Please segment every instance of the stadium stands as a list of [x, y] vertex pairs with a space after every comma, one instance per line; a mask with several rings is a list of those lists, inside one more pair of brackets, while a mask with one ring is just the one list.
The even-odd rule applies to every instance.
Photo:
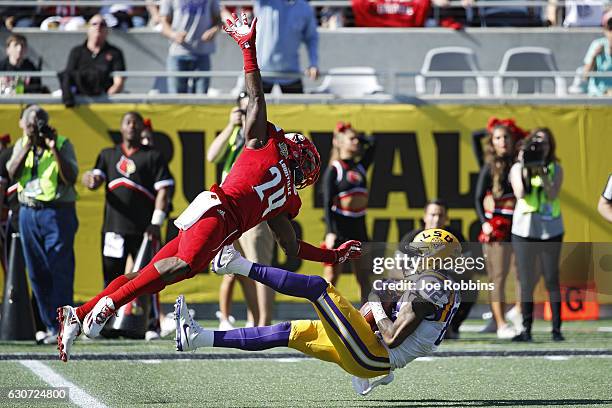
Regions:
[[316, 89], [316, 92], [323, 93], [331, 93], [337, 96], [352, 97], [356, 97], [383, 92], [383, 88], [378, 82], [375, 69], [370, 67], [340, 67], [330, 69], [328, 73], [325, 77], [321, 86]]
[[[510, 71], [514, 72], [545, 71], [553, 72], [558, 71], [554, 56], [549, 48], [537, 47], [518, 47], [507, 50], [502, 60], [499, 70], [500, 76], [493, 78], [493, 84], [494, 94], [500, 96], [508, 93], [513, 95], [520, 94], [535, 94], [546, 93], [545, 83], [552, 78], [514, 77], [502, 76]], [[565, 79], [559, 76], [553, 76], [554, 86], [553, 93], [560, 97], [567, 95], [567, 87]]]
[[[421, 71], [421, 74], [415, 77], [415, 83], [417, 94], [431, 94], [435, 95], [446, 94], [458, 94], [471, 93], [465, 89], [467, 81], [471, 80], [476, 82], [476, 92], [471, 92], [483, 96], [489, 96], [489, 87], [487, 79], [478, 75], [479, 68], [476, 56], [472, 49], [464, 47], [443, 47], [430, 50], [425, 57]], [[458, 77], [438, 77], [429, 73], [432, 71], [470, 71], [474, 72], [474, 78]], [[428, 91], [427, 87], [428, 83], [433, 83], [434, 87], [432, 91]]]
[[[550, 29], [534, 28], [511, 29], [505, 28], [474, 28], [459, 32], [454, 30], [433, 28], [395, 29], [369, 29], [348, 28], [335, 30], [320, 29], [320, 67], [323, 74], [334, 68], [366, 65], [374, 69], [386, 94], [416, 95], [414, 76], [421, 73], [423, 62], [430, 50], [443, 47], [462, 47], [472, 50], [478, 61], [478, 67], [489, 77], [496, 76], [505, 52], [521, 44], [549, 49], [554, 56], [556, 67], [569, 78], [574, 78], [576, 67], [582, 65], [583, 52], [593, 40], [601, 35], [600, 28], [583, 28], [574, 30], [559, 28]], [[167, 41], [157, 32], [147, 29], [135, 29], [128, 32], [113, 31], [108, 40], [125, 52], [127, 69], [130, 73], [124, 89], [131, 94], [148, 94], [155, 86], [155, 76], [146, 76], [140, 73], [155, 71], [159, 72], [158, 76], [164, 75]], [[63, 69], [70, 49], [82, 41], [83, 35], [79, 32], [64, 32], [23, 29], [21, 33], [27, 37], [30, 47], [30, 56], [36, 60], [42, 58], [43, 81], [52, 91], [59, 88], [53, 72]], [[212, 60], [212, 73], [224, 73], [223, 77], [217, 74], [213, 76], [211, 86], [220, 95], [227, 95], [236, 83], [238, 72], [233, 77], [228, 70], [240, 66], [239, 53], [233, 52], [225, 38], [219, 37], [217, 52]], [[305, 84], [306, 92], [311, 92], [323, 83], [306, 80]], [[0, 31], [0, 41], [4, 42], [8, 34]], [[547, 75], [551, 75], [549, 65], [543, 65]], [[301, 60], [307, 61], [305, 53]], [[474, 73], [467, 72], [473, 79]], [[478, 93], [472, 90], [472, 97]]]

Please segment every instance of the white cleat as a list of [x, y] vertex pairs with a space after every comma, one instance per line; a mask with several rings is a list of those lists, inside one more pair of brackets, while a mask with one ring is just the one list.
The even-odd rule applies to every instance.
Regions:
[[352, 385], [355, 392], [360, 395], [365, 395], [370, 391], [366, 391], [371, 389], [370, 386], [369, 380], [370, 379], [353, 376], [352, 379]]
[[246, 276], [248, 276], [253, 263], [243, 258], [239, 251], [236, 250], [232, 244], [225, 246], [218, 252], [213, 261], [212, 268], [213, 272], [219, 275], [232, 274], [240, 274]]
[[60, 360], [66, 362], [69, 360], [72, 346], [74, 341], [81, 333], [81, 325], [76, 314], [75, 308], [71, 306], [64, 306], [57, 309], [58, 314], [57, 319], [59, 323], [60, 330], [57, 339], [58, 348]]
[[99, 300], [90, 313], [85, 316], [82, 326], [84, 334], [90, 338], [98, 337], [104, 326], [111, 316], [116, 313], [113, 301], [110, 297], [104, 297]]
[[200, 335], [200, 332], [205, 331], [192, 317], [186, 304], [184, 296], [180, 295], [177, 299], [174, 308], [176, 327], [176, 333], [175, 338], [177, 351], [193, 351], [197, 349], [195, 342], [196, 338]]
[[515, 329], [511, 324], [507, 323], [502, 326], [498, 328], [496, 333], [498, 339], [511, 339], [518, 334]]
[[521, 313], [516, 306], [513, 306], [505, 315], [506, 320], [509, 320], [514, 326], [514, 328], [517, 334], [520, 333], [524, 330], [522, 314]]
[[361, 378], [353, 376], [352, 380], [352, 384], [353, 388], [357, 394], [364, 396], [370, 393], [376, 387], [390, 384], [394, 379], [394, 375], [392, 371], [389, 374], [370, 383], [369, 379]]

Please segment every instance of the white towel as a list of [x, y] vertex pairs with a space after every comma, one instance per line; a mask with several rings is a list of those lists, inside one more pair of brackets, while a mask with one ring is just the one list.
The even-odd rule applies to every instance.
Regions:
[[181, 214], [174, 222], [175, 226], [181, 230], [186, 230], [196, 223], [208, 210], [222, 204], [217, 194], [209, 191], [202, 191]]

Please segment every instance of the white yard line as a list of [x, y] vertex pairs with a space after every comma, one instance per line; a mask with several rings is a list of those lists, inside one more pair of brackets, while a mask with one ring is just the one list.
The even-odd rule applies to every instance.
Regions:
[[70, 400], [79, 407], [98, 408], [107, 408], [107, 406], [90, 395], [73, 383], [69, 381], [49, 367], [40, 361], [28, 360], [24, 360], [19, 362], [31, 371], [50, 386], [53, 387], [68, 387]]
[[604, 333], [612, 332], [612, 327], [599, 327], [598, 330], [598, 332], [606, 332]]

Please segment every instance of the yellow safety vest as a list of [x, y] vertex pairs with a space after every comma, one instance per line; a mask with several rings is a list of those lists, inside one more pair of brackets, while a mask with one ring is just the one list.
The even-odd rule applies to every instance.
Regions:
[[[521, 199], [517, 200], [515, 212], [526, 213], [538, 213], [544, 216], [548, 216], [553, 218], [557, 218], [561, 215], [560, 202], [558, 197], [551, 201], [547, 196], [543, 188], [543, 181], [539, 175], [535, 175], [531, 177], [531, 192]], [[555, 171], [555, 162], [548, 164], [548, 168], [551, 179], [554, 179]]]
[[[34, 178], [39, 180], [39, 185], [41, 192], [34, 198], [38, 201], [47, 202], [55, 200], [58, 184], [59, 166], [50, 150], [44, 149], [42, 156], [38, 159], [37, 174]], [[18, 192], [23, 191], [27, 183], [33, 179], [32, 174], [32, 169], [34, 168], [35, 158], [34, 153], [31, 149], [26, 157], [21, 176], [18, 181]], [[67, 139], [58, 135], [56, 142], [57, 150], [59, 151]], [[23, 145], [26, 145], [26, 139], [23, 138]]]

